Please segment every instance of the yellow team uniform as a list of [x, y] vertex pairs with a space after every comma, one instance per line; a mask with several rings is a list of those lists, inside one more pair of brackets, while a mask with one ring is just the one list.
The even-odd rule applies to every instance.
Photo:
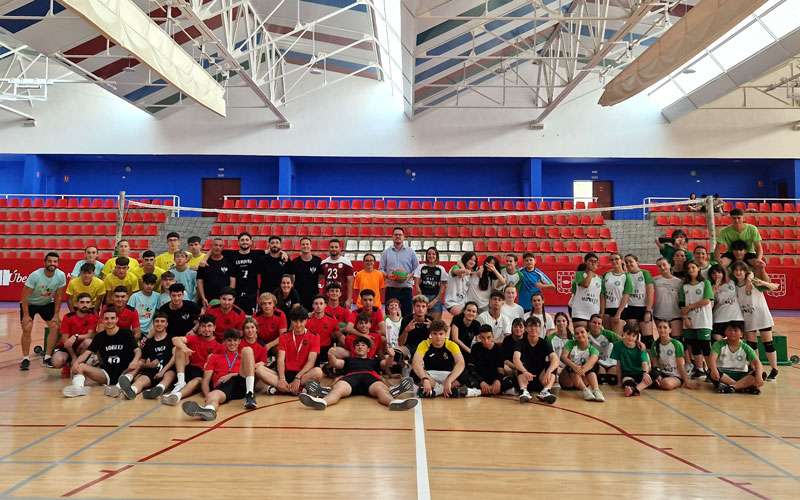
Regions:
[[[152, 272], [157, 278], [156, 285], [154, 289], [155, 291], [160, 292], [161, 290], [161, 275], [166, 271], [163, 269], [156, 266]], [[142, 276], [147, 273], [141, 265], [131, 272], [137, 277], [139, 289], [143, 288], [142, 287]]]
[[94, 276], [93, 277], [89, 285], [84, 285], [80, 278], [75, 278], [71, 279], [67, 287], [66, 293], [69, 298], [70, 303], [74, 306], [77, 305], [77, 295], [84, 293], [88, 293], [91, 297], [92, 301], [92, 305], [95, 309], [102, 304], [106, 291], [106, 287], [104, 281]]
[[116, 276], [112, 274], [107, 275], [104, 280], [106, 290], [113, 293], [114, 289], [119, 286], [125, 286], [129, 295], [139, 290], [139, 281], [137, 277], [133, 272], [129, 271], [126, 275], [124, 279], [120, 279]]
[[169, 252], [165, 252], [155, 257], [154, 265], [158, 268], [165, 270], [173, 269], [174, 265], [174, 254]]
[[205, 255], [205, 254], [201, 252], [197, 257], [191, 257], [188, 262], [189, 269], [190, 268], [196, 270], [198, 269], [200, 262], [204, 261]]
[[[103, 275], [106, 276], [111, 275], [116, 266], [116, 257], [111, 257], [105, 264], [103, 270]], [[129, 271], [134, 270], [140, 266], [137, 260], [131, 257], [128, 257], [129, 261], [130, 261], [129, 266]]]

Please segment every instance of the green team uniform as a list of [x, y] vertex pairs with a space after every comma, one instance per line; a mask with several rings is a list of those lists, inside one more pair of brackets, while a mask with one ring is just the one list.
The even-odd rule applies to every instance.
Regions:
[[654, 366], [660, 369], [661, 373], [664, 375], [680, 378], [677, 363], [677, 359], [683, 358], [684, 354], [684, 348], [681, 342], [675, 339], [671, 339], [665, 344], [658, 341], [654, 344], [652, 349], [654, 358]]
[[713, 327], [713, 304], [714, 294], [710, 281], [704, 280], [693, 285], [685, 282], [679, 290], [679, 303], [681, 307], [691, 305], [704, 299], [710, 299], [709, 303], [703, 307], [691, 310], [688, 315], [692, 328], [683, 330], [683, 335], [685, 339], [706, 341], [711, 340], [711, 335]]
[[578, 366], [582, 366], [587, 363], [591, 356], [600, 356], [600, 351], [590, 343], [588, 345], [585, 349], [581, 349], [576, 340], [567, 340], [563, 347], [563, 351], [566, 352], [570, 360]]
[[727, 226], [720, 231], [717, 241], [718, 244], [725, 244], [729, 250], [732, 242], [739, 240], [744, 241], [747, 246], [746, 253], [755, 253], [755, 242], [761, 241], [761, 237], [757, 227], [751, 224], [745, 224], [743, 229], [740, 233], [732, 226]]
[[585, 278], [587, 274], [583, 271], [578, 271], [575, 275], [571, 287], [572, 296], [569, 303], [572, 310], [572, 315], [573, 319], [587, 320], [594, 314], [599, 314], [600, 310], [600, 298], [602, 291], [602, 278], [596, 275], [592, 278], [588, 287], [585, 288], [579, 285]]
[[636, 273], [628, 273], [632, 284], [632, 290], [629, 296], [628, 306], [637, 307], [646, 307], [647, 285], [654, 285], [654, 281], [650, 272], [646, 270], [641, 270]]
[[734, 380], [739, 380], [748, 374], [750, 365], [756, 358], [756, 354], [754, 350], [744, 342], [740, 341], [738, 350], [732, 351], [728, 344], [725, 340], [721, 340], [714, 343], [711, 348], [712, 352], [717, 354], [717, 368], [720, 373], [724, 373]]
[[630, 274], [626, 273], [616, 274], [612, 271], [609, 271], [603, 275], [602, 281], [601, 292], [605, 298], [605, 308], [617, 309], [620, 305], [624, 295], [630, 296], [633, 292], [633, 285]]
[[557, 355], [560, 361], [562, 351], [564, 348], [566, 343], [570, 341], [570, 339], [565, 339], [561, 337], [554, 333], [553, 333], [545, 337], [547, 341], [551, 346], [554, 353]]
[[613, 346], [614, 343], [620, 341], [620, 339], [615, 332], [603, 328], [600, 333], [596, 336], [589, 332], [589, 342], [599, 351], [599, 364], [607, 369], [616, 365], [616, 361], [610, 357]]
[[[673, 260], [674, 255], [678, 249], [673, 246], [669, 244], [664, 244], [660, 250], [661, 255], [672, 265], [674, 263]], [[693, 254], [687, 249], [683, 250], [686, 256], [686, 263], [694, 260]]]
[[644, 371], [642, 367], [642, 363], [649, 362], [649, 357], [646, 351], [642, 351], [637, 346], [631, 347], [627, 347], [622, 340], [614, 342], [611, 357], [618, 361], [621, 371], [623, 377], [642, 374]]

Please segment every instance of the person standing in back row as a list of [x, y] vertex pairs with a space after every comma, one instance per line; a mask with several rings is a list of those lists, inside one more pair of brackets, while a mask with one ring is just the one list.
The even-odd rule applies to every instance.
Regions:
[[260, 272], [261, 280], [260, 278], [259, 294], [268, 292], [273, 293], [280, 287], [282, 276], [290, 272], [289, 267], [288, 255], [282, 251], [282, 239], [278, 236], [273, 235], [268, 238], [269, 247], [269, 251], [264, 255]]
[[204, 264], [202, 262], [198, 265], [196, 282], [198, 301], [202, 307], [208, 307], [211, 300], [219, 300], [221, 291], [226, 288], [236, 288], [236, 281], [232, 273], [233, 269], [227, 258], [223, 255], [224, 241], [220, 238], [214, 238], [212, 242], [212, 247], [207, 259]]
[[294, 276], [294, 287], [300, 296], [300, 301], [304, 308], [311, 311], [314, 299], [320, 293], [319, 283], [321, 272], [321, 259], [311, 253], [312, 247], [312, 243], [309, 238], [305, 237], [300, 239], [300, 255], [291, 261], [291, 265], [287, 272]]
[[222, 253], [232, 266], [232, 274], [235, 280], [235, 289], [237, 293], [236, 304], [247, 314], [252, 314], [257, 304], [259, 293], [259, 286], [258, 282], [259, 270], [263, 268], [262, 262], [265, 252], [252, 249], [252, 235], [247, 232], [242, 232], [237, 237], [239, 249], [232, 251], [227, 250]]
[[412, 315], [412, 297], [413, 273], [420, 266], [415, 251], [404, 245], [404, 230], [400, 227], [394, 227], [392, 235], [393, 245], [382, 252], [380, 263], [380, 268], [386, 276], [386, 286], [385, 299], [396, 298], [400, 301], [402, 316]]

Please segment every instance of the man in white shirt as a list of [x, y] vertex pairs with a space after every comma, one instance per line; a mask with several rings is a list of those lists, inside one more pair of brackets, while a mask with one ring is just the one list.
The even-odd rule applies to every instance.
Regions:
[[496, 343], [502, 343], [504, 337], [510, 334], [512, 321], [502, 313], [502, 307], [505, 302], [505, 298], [503, 293], [498, 291], [493, 291], [490, 296], [489, 305], [487, 310], [480, 314], [477, 318], [478, 323], [482, 325], [491, 325], [494, 337]]

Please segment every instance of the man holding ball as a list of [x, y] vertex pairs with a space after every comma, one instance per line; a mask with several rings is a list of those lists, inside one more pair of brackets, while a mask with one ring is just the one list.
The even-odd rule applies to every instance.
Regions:
[[381, 256], [380, 268], [386, 276], [386, 288], [385, 297], [386, 301], [394, 297], [400, 301], [402, 316], [412, 315], [412, 295], [413, 273], [419, 265], [416, 253], [411, 248], [404, 246], [404, 230], [400, 227], [395, 227], [392, 234], [393, 246], [385, 249]]

